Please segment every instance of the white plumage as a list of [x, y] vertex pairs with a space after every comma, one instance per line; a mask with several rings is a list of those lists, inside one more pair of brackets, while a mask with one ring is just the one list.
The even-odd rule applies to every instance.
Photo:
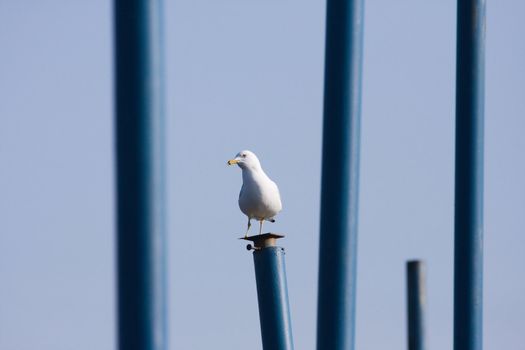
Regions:
[[262, 233], [263, 220], [274, 222], [274, 216], [281, 211], [282, 207], [279, 190], [277, 186], [266, 174], [263, 170], [257, 157], [253, 152], [245, 150], [238, 153], [234, 159], [228, 161], [229, 165], [237, 164], [242, 170], [243, 184], [239, 196], [239, 206], [241, 210], [248, 218], [248, 228], [246, 234], [247, 237], [251, 224], [250, 219], [257, 219], [260, 223], [259, 235]]

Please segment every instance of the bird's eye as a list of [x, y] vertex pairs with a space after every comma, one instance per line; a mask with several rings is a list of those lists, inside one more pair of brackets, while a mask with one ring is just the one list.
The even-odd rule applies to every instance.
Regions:
[[242, 154], [242, 158], [243, 156], [245, 159], [246, 155], [247, 154]]

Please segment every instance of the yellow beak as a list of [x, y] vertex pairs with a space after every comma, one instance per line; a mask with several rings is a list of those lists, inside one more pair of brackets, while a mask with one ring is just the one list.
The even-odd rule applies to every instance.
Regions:
[[238, 163], [239, 161], [235, 159], [231, 159], [233, 160], [230, 160], [226, 163], [229, 165], [233, 165]]

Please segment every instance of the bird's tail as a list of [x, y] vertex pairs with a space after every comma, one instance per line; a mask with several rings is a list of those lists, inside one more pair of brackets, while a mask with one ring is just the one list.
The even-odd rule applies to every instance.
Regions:
[[276, 220], [273, 218], [270, 218], [266, 219], [266, 220], [272, 223], [274, 223]]

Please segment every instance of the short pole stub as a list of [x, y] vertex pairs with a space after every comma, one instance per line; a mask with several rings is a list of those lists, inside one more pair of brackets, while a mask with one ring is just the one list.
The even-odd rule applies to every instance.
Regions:
[[408, 261], [406, 265], [407, 291], [407, 312], [408, 334], [408, 350], [423, 350], [426, 348], [425, 333], [425, 321], [426, 299], [426, 267], [424, 261], [415, 260], [411, 261]]
[[262, 340], [264, 350], [294, 350], [291, 326], [291, 321], [284, 256], [284, 249], [276, 245], [276, 240], [284, 237], [284, 235], [270, 233], [240, 238], [254, 243], [246, 245], [248, 250], [253, 250], [256, 282]]

